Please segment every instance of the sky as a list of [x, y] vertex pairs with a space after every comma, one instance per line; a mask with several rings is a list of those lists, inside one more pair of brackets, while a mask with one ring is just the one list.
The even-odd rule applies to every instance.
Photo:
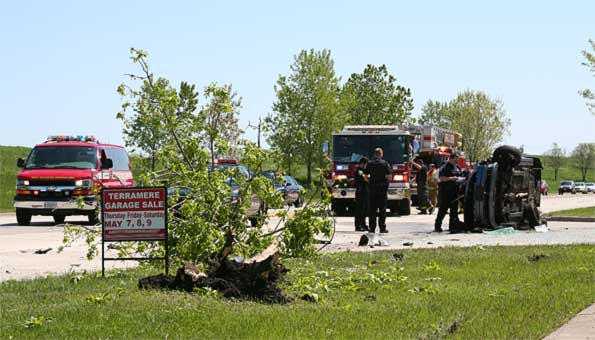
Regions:
[[125, 78], [124, 74], [139, 71], [129, 58], [130, 46], [149, 51], [149, 61], [155, 74], [167, 78], [177, 87], [182, 80], [194, 83], [201, 89], [209, 83], [231, 84], [243, 99], [240, 122], [249, 138], [255, 138], [255, 132], [246, 126], [270, 112], [275, 96], [273, 87], [280, 74], [288, 74], [294, 55], [303, 49], [331, 49], [337, 73], [344, 83], [353, 72], [361, 72], [367, 64], [385, 64], [400, 84], [411, 89], [415, 107], [413, 113], [417, 116], [427, 99], [448, 101], [465, 89], [480, 90], [502, 101], [512, 124], [505, 143], [524, 147], [527, 153], [541, 154], [557, 142], [569, 152], [580, 142], [595, 142], [595, 117], [589, 113], [578, 91], [584, 88], [595, 89], [595, 79], [582, 64], [581, 50], [587, 49], [589, 37], [595, 39], [595, 1], [280, 1], [2, 1], [0, 6], [0, 145], [32, 146], [53, 134], [93, 134], [104, 142], [123, 144], [122, 123], [115, 118], [122, 102], [115, 89]]

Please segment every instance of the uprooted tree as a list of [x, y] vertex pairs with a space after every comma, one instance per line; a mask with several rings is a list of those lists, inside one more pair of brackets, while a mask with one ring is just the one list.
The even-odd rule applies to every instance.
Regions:
[[[146, 51], [131, 48], [131, 60], [140, 67], [140, 73], [128, 75], [131, 82], [121, 84], [117, 91], [123, 97], [122, 110], [117, 116], [124, 119], [131, 113], [151, 123], [151, 128], [159, 128], [158, 135], [163, 136], [162, 145], [155, 153], [163, 169], [145, 174], [142, 180], [148, 186], [167, 184], [170, 188], [169, 207], [169, 251], [172, 263], [181, 266], [175, 277], [164, 277], [156, 284], [152, 278], [143, 281], [142, 287], [159, 286], [190, 290], [199, 287], [220, 290], [223, 295], [233, 297], [263, 298], [266, 294], [276, 292], [269, 286], [284, 269], [277, 262], [280, 256], [309, 256], [316, 252], [316, 235], [331, 236], [334, 225], [324, 201], [309, 201], [302, 210], [277, 212], [273, 224], [265, 207], [280, 205], [282, 198], [269, 180], [258, 174], [242, 176], [232, 169], [217, 170], [213, 163], [214, 155], [226, 155], [229, 151], [228, 135], [222, 133], [212, 121], [213, 117], [229, 117], [234, 108], [235, 95], [229, 86], [208, 85], [204, 90], [207, 101], [201, 108], [198, 104], [195, 86], [183, 82], [179, 91], [162, 78], [156, 78], [149, 67]], [[270, 154], [246, 140], [239, 142], [238, 152], [244, 165], [256, 172]], [[121, 255], [141, 254], [147, 256], [164, 256], [164, 246], [154, 243], [119, 243], [115, 246]], [[64, 242], [70, 242], [79, 237], [85, 237], [89, 246], [89, 258], [97, 254], [97, 228], [67, 227]], [[248, 227], [248, 207], [255, 196], [263, 203], [257, 216], [252, 216], [256, 222], [256, 227]], [[136, 130], [124, 128], [125, 134], [134, 134]], [[144, 110], [145, 106], [151, 106], [152, 110]]]

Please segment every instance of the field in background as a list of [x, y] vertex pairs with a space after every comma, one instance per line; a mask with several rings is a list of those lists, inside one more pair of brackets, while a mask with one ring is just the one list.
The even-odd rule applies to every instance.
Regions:
[[[544, 169], [542, 173], [542, 178], [547, 181], [550, 194], [557, 194], [558, 192], [559, 183], [564, 180], [582, 181], [581, 173], [579, 169], [572, 167], [572, 163], [570, 159], [566, 158], [564, 162], [563, 167], [559, 169], [557, 180], [554, 180], [554, 169], [550, 167], [549, 157], [545, 156], [536, 156], [541, 159]], [[587, 174], [586, 178], [586, 182], [595, 182], [595, 169], [591, 169]]]
[[15, 187], [16, 177], [19, 170], [16, 165], [18, 157], [26, 158], [31, 148], [8, 146], [0, 146], [0, 212], [8, 211], [12, 211], [14, 210], [12, 205], [15, 192]]

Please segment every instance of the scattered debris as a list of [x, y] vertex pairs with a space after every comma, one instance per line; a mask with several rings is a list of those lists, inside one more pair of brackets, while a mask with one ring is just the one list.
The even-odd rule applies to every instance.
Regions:
[[302, 300], [310, 302], [317, 303], [319, 302], [319, 298], [318, 294], [314, 293], [305, 293], [301, 298]]
[[549, 228], [544, 224], [536, 226], [535, 225], [534, 229], [537, 233], [538, 232], [542, 233], [549, 232]]
[[376, 301], [378, 300], [377, 296], [376, 296], [372, 294], [368, 295], [364, 298], [367, 301]]
[[504, 227], [506, 228], [502, 228], [488, 231], [483, 231], [483, 234], [486, 234], [492, 236], [508, 235], [515, 234], [516, 232], [514, 228], [510, 227]]
[[458, 328], [458, 324], [457, 321], [455, 321], [448, 327], [447, 332], [451, 334], [452, 334], [456, 332]]
[[8, 270], [6, 270], [5, 272], [6, 274], [10, 274], [12, 273]]
[[50, 250], [51, 252], [52, 248], [48, 248], [44, 249], [39, 249], [34, 252], [36, 254], [47, 254]]
[[542, 259], [544, 259], [548, 257], [548, 255], [544, 254], [534, 254], [527, 257], [530, 262], [536, 262]]
[[404, 258], [404, 254], [402, 253], [394, 253], [393, 256], [394, 259], [398, 261], [402, 261]]
[[404, 241], [403, 246], [413, 246], [413, 242], [405, 242]]
[[434, 243], [430, 241], [428, 241], [427, 244], [429, 245], [433, 245]]
[[358, 246], [368, 246], [372, 248], [376, 246], [388, 246], [388, 242], [374, 233], [366, 233], [361, 236], [359, 242]]
[[20, 250], [21, 253], [27, 253], [27, 250]]

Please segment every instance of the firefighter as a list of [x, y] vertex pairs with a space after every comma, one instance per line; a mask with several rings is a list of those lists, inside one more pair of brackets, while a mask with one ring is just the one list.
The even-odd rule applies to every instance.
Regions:
[[428, 212], [432, 215], [434, 208], [428, 197], [428, 188], [427, 184], [428, 178], [428, 169], [423, 162], [422, 158], [417, 158], [417, 159], [410, 161], [410, 165], [417, 169], [417, 173], [415, 178], [417, 186], [417, 194], [419, 214], [427, 214]]
[[449, 232], [454, 233], [463, 232], [463, 224], [458, 217], [458, 210], [459, 202], [458, 198], [459, 192], [459, 187], [457, 182], [461, 177], [461, 172], [457, 165], [458, 155], [454, 153], [449, 156], [448, 162], [440, 169], [439, 176], [439, 198], [440, 204], [437, 216], [435, 222], [434, 232], [442, 232], [441, 225], [448, 209], [449, 213]]
[[[391, 166], [383, 159], [383, 150], [377, 147], [374, 151], [374, 159], [368, 163], [368, 165], [365, 171], [369, 178], [369, 200], [370, 204], [369, 209], [369, 231], [374, 233], [375, 231], [377, 223], [381, 233], [387, 233], [386, 224], [387, 195], [389, 182], [392, 175]], [[378, 215], [378, 221], [375, 219]]]
[[436, 169], [436, 165], [432, 162], [429, 167], [427, 185], [428, 183], [428, 188], [429, 198], [431, 203], [434, 208], [438, 206], [438, 202], [437, 198], [438, 194], [438, 174]]
[[354, 174], [354, 178], [356, 191], [355, 196], [355, 231], [367, 231], [369, 226], [366, 226], [365, 222], [368, 211], [369, 200], [368, 185], [368, 177], [364, 172], [367, 167], [368, 162], [368, 158], [362, 157], [359, 162]]

